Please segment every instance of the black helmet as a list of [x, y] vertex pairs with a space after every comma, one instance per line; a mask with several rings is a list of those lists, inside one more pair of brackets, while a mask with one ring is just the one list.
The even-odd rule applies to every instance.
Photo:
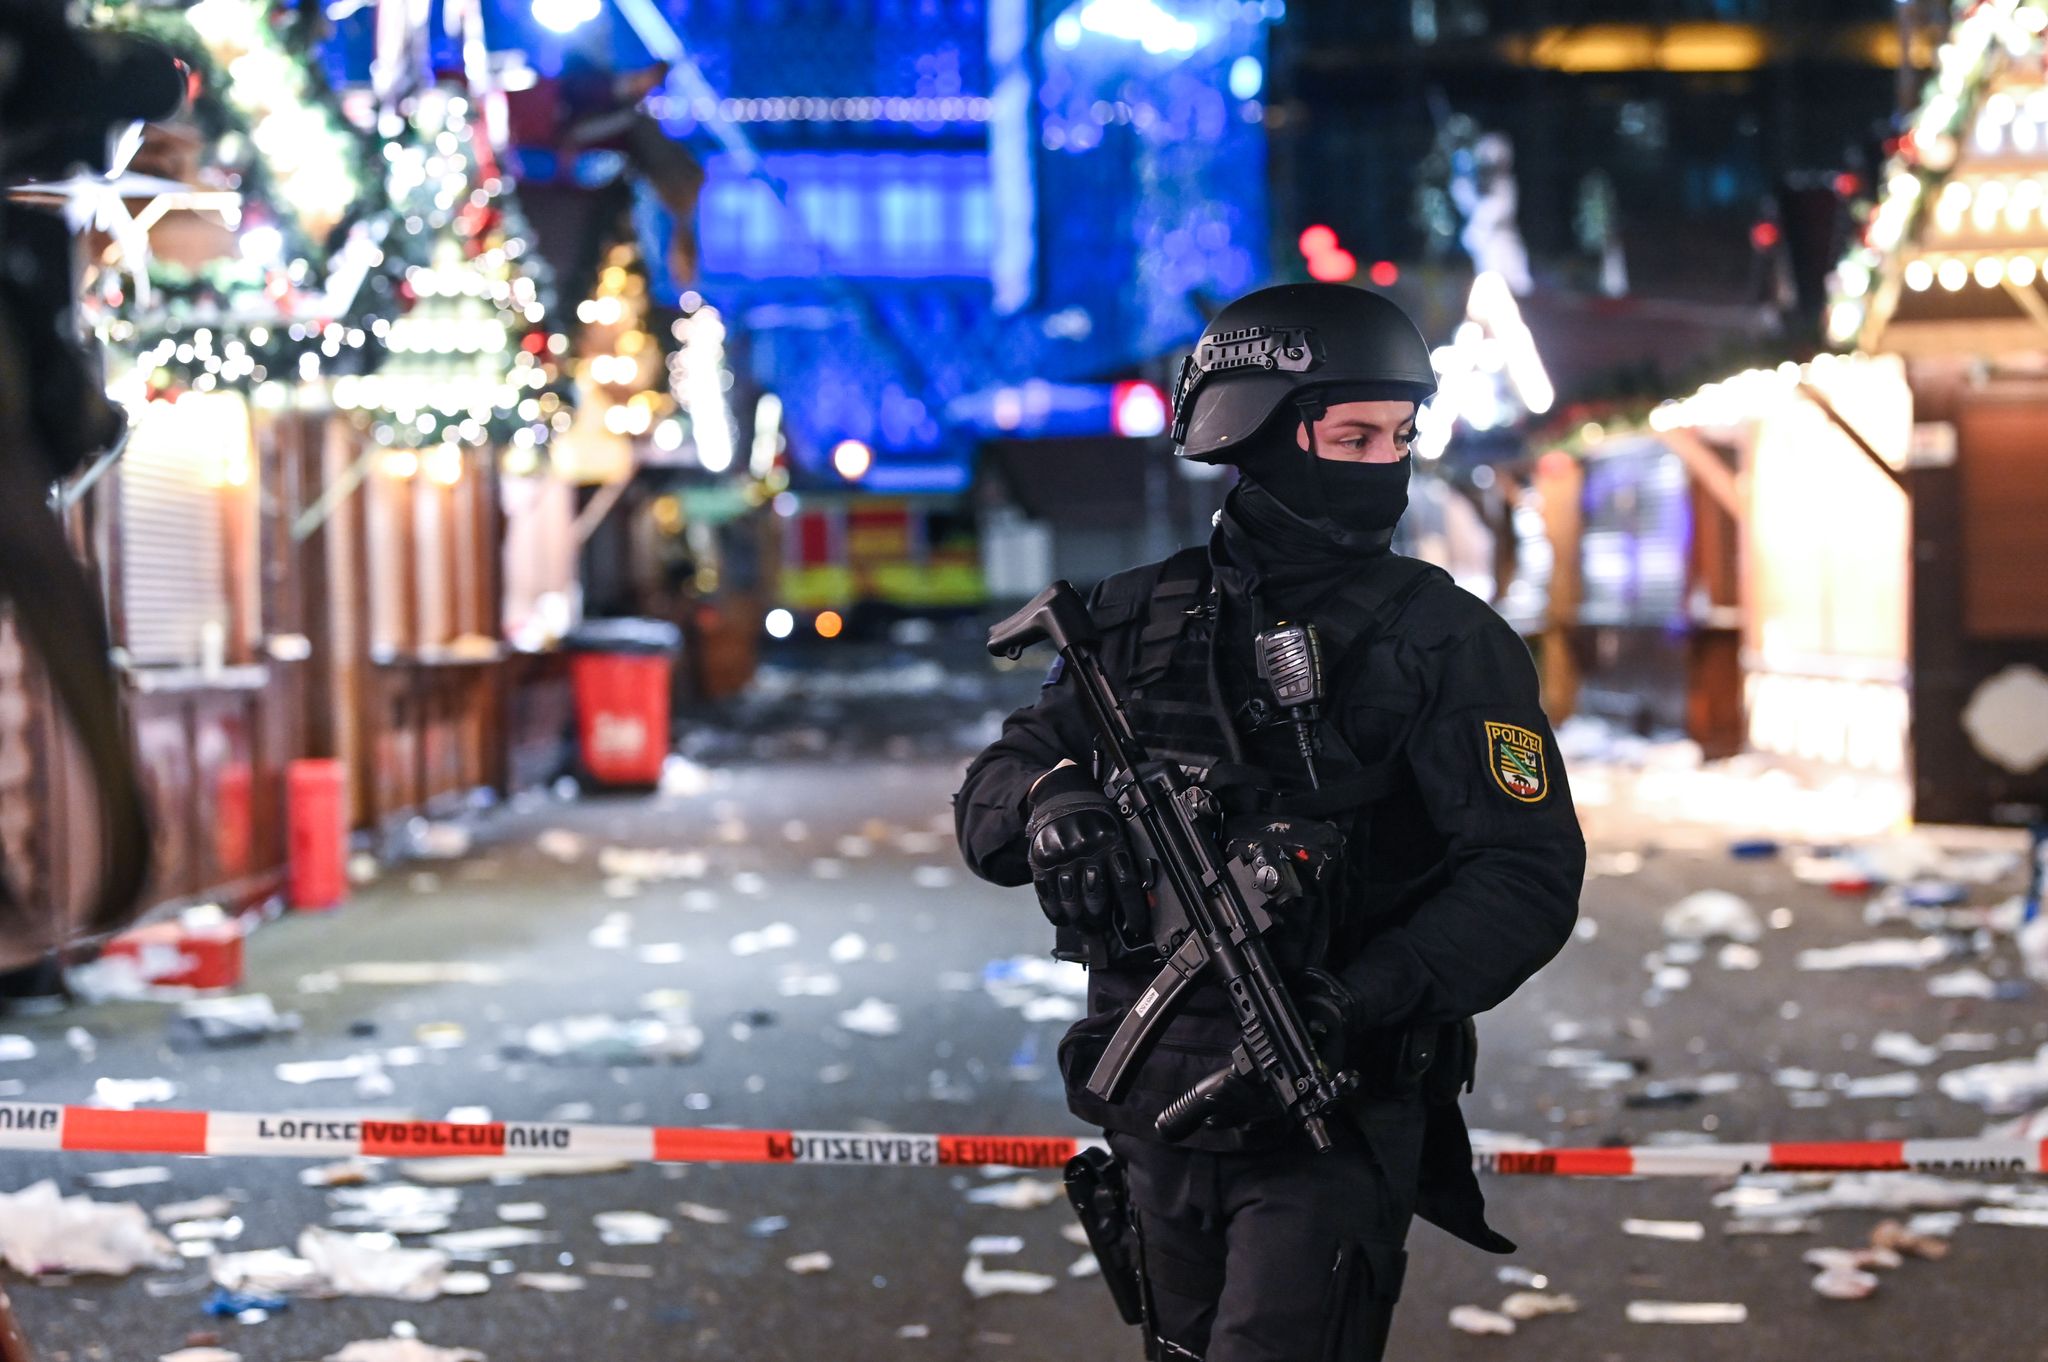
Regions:
[[1183, 361], [1176, 386], [1172, 435], [1177, 455], [1199, 462], [1231, 462], [1231, 451], [1261, 429], [1283, 404], [1293, 400], [1311, 422], [1333, 401], [1408, 399], [1421, 405], [1437, 388], [1429, 347], [1414, 324], [1398, 306], [1382, 295], [1345, 285], [1300, 282], [1261, 289], [1228, 304], [1209, 324], [1193, 353]]

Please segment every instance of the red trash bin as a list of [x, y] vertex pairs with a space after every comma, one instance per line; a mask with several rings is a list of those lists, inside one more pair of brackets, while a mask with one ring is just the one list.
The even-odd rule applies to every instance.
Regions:
[[344, 902], [348, 894], [346, 780], [345, 765], [337, 759], [298, 759], [288, 766], [289, 898], [293, 908], [332, 908]]
[[589, 622], [571, 636], [571, 680], [576, 709], [579, 765], [590, 780], [601, 786], [645, 787], [657, 784], [669, 749], [671, 697], [679, 630], [665, 622], [645, 620], [606, 620]]

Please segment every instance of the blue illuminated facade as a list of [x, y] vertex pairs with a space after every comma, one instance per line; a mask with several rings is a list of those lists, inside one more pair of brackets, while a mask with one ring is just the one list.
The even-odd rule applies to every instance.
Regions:
[[[1035, 377], [1068, 384], [1123, 378], [1190, 344], [1203, 310], [1263, 281], [1267, 267], [1266, 170], [1262, 96], [1267, 27], [1284, 13], [1280, 0], [658, 0], [709, 89], [674, 81], [651, 106], [666, 130], [689, 145], [708, 173], [699, 207], [700, 295], [726, 316], [750, 384], [780, 394], [797, 484], [840, 485], [829, 452], [846, 437], [869, 442], [877, 458], [862, 486], [879, 491], [961, 491], [971, 480], [974, 451], [1006, 406], [989, 395]], [[603, 41], [620, 70], [650, 64], [651, 54], [609, 2], [602, 30], [562, 39], [534, 25], [526, 0], [483, 0], [493, 47], [520, 47], [543, 76], [557, 68], [571, 41]], [[651, 236], [666, 230], [653, 209], [641, 214]]]

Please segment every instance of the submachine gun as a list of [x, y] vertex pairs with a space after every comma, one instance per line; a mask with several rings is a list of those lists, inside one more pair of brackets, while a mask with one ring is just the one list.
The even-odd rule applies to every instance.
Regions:
[[1112, 770], [1107, 792], [1117, 801], [1144, 869], [1151, 903], [1150, 943], [1165, 961], [1110, 1040], [1085, 1086], [1102, 1101], [1118, 1100], [1191, 984], [1208, 968], [1229, 998], [1241, 1037], [1229, 1065], [1208, 1076], [1162, 1111], [1156, 1128], [1163, 1139], [1182, 1140], [1212, 1116], [1250, 1111], [1263, 1091], [1320, 1151], [1332, 1147], [1326, 1118], [1360, 1080], [1355, 1070], [1333, 1070], [1318, 1053], [1311, 1030], [1285, 984], [1266, 939], [1282, 909], [1301, 897], [1303, 885], [1283, 847], [1256, 839], [1224, 840], [1222, 808], [1175, 763], [1151, 761], [1136, 742], [1126, 714], [1096, 655], [1099, 633], [1078, 592], [1059, 580], [990, 632], [989, 652], [1013, 657], [1042, 640], [1053, 643], [1073, 676]]

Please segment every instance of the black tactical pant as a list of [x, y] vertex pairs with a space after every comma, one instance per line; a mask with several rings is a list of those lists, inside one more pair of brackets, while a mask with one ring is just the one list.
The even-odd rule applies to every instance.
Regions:
[[1332, 1122], [1337, 1147], [1319, 1155], [1301, 1138], [1269, 1151], [1211, 1154], [1112, 1133], [1109, 1144], [1126, 1167], [1131, 1199], [1138, 1214], [1156, 1334], [1168, 1343], [1205, 1362], [1378, 1362], [1383, 1353], [1406, 1261], [1403, 1245], [1415, 1203], [1421, 1138], [1421, 1108], [1404, 1104], [1362, 1124]]

